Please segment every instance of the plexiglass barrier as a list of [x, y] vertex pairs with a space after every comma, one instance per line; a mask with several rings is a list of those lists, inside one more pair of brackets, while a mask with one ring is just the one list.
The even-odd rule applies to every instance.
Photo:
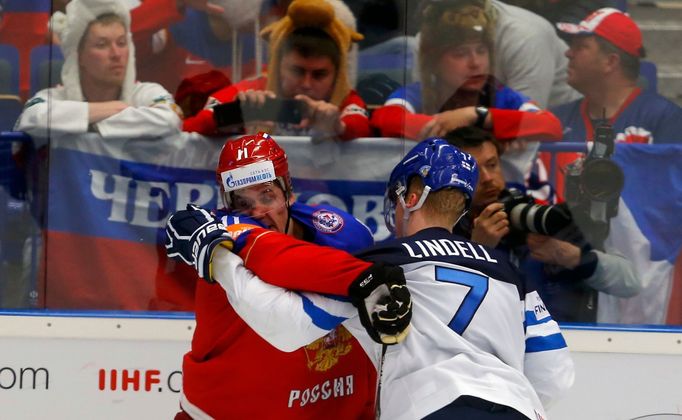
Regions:
[[[369, 227], [377, 242], [388, 238], [382, 215], [385, 184], [394, 164], [422, 137], [447, 134], [462, 126], [481, 126], [503, 144], [502, 165], [508, 186], [524, 187], [547, 206], [565, 202], [577, 215], [599, 223], [585, 225], [588, 248], [599, 250], [600, 263], [592, 276], [567, 275], [544, 284], [542, 275], [560, 273], [560, 268], [530, 263], [520, 268], [532, 273], [540, 291], [566, 290], [567, 300], [553, 294], [559, 321], [682, 325], [682, 225], [676, 221], [682, 199], [681, 145], [679, 106], [652, 94], [659, 92], [676, 101], [674, 82], [658, 78], [655, 62], [667, 60], [665, 53], [652, 48], [644, 61], [636, 61], [640, 73], [620, 108], [604, 107], [616, 147], [600, 142], [596, 128], [605, 126], [581, 98], [584, 93], [594, 99], [597, 73], [580, 80], [579, 62], [567, 51], [576, 39], [560, 37], [552, 23], [581, 20], [591, 12], [565, 1], [542, 7], [533, 2], [474, 2], [463, 12], [454, 2], [406, 1], [334, 2], [334, 16], [364, 37], [331, 38], [333, 55], [326, 72], [311, 72], [274, 51], [281, 39], [256, 35], [287, 13], [287, 1], [249, 2], [240, 13], [219, 13], [212, 8], [174, 7], [154, 1], [130, 2], [132, 39], [112, 51], [112, 74], [119, 77], [119, 97], [98, 101], [88, 86], [92, 71], [74, 65], [74, 55], [88, 56], [95, 67], [97, 46], [66, 41], [56, 20], [48, 31], [47, 19], [67, 2], [7, 1], [0, 30], [0, 102], [5, 120], [0, 138], [0, 306], [6, 308], [64, 310], [192, 311], [195, 274], [191, 268], [165, 256], [163, 229], [168, 216], [191, 202], [211, 208], [221, 207], [215, 172], [220, 150], [228, 137], [265, 127], [286, 150], [298, 200], [309, 204], [328, 203], [350, 212]], [[306, 94], [299, 117], [308, 121], [266, 123], [245, 120], [244, 126], [220, 126], [219, 104], [265, 100], [237, 94], [266, 90], [283, 99]], [[633, 6], [629, 11], [644, 33], [644, 44], [660, 45], [648, 30], [657, 18]], [[22, 127], [33, 136], [9, 133], [25, 104]], [[589, 151], [589, 165], [568, 165]], [[315, 112], [331, 114], [332, 125], [314, 118]], [[332, 82], [325, 91], [312, 87], [325, 77]], [[588, 147], [595, 139], [607, 149]], [[141, 87], [132, 80], [159, 83]], [[333, 105], [334, 109], [315, 108], [322, 102]], [[120, 98], [128, 107], [112, 109]], [[240, 116], [248, 120], [249, 111], [243, 106]]]

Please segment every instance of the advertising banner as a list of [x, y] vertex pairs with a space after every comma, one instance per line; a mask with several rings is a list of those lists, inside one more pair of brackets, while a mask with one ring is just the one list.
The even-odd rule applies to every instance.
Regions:
[[[193, 319], [164, 319], [162, 314], [153, 319], [70, 316], [0, 316], [0, 335], [4, 338], [0, 350], [0, 405], [3, 419], [20, 420], [69, 419], [127, 420], [134, 419], [171, 419], [178, 412], [182, 378], [182, 356], [188, 351], [194, 323]], [[682, 351], [679, 343], [682, 338], [680, 329], [655, 331], [578, 329], [572, 328], [564, 331], [576, 368], [575, 384], [565, 397], [548, 409], [548, 418], [556, 420], [648, 419], [653, 420], [672, 420], [682, 418]]]

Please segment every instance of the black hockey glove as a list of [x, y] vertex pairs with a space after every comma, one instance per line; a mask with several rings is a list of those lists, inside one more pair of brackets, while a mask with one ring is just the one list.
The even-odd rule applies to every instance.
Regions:
[[410, 294], [407, 288], [402, 268], [381, 263], [375, 263], [361, 274], [349, 287], [349, 295], [353, 304], [358, 310], [361, 322], [372, 339], [381, 344], [397, 344], [404, 340], [408, 334], [412, 311], [412, 306]]
[[217, 245], [221, 245], [231, 250], [234, 243], [224, 225], [215, 219], [209, 211], [193, 204], [188, 204], [187, 209], [176, 212], [168, 219], [166, 227], [166, 247], [168, 256], [180, 259], [197, 270], [199, 276], [211, 283], [215, 281], [211, 274], [211, 263], [213, 251]]

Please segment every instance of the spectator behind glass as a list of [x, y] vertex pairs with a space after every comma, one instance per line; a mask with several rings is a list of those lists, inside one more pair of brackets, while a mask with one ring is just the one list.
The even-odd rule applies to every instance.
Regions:
[[627, 14], [612, 8], [605, 8], [592, 13], [578, 25], [566, 23], [557, 24], [558, 29], [568, 35], [570, 40], [570, 47], [565, 53], [569, 60], [568, 83], [586, 97], [555, 108], [556, 113], [565, 126], [564, 141], [593, 141], [594, 127], [605, 117], [616, 130], [616, 142], [637, 143], [679, 143], [682, 139], [682, 112], [680, 107], [653, 91], [642, 91], [637, 85], [641, 58], [644, 54], [641, 32], [637, 25]]
[[[555, 140], [561, 137], [561, 127], [558, 119], [549, 112], [542, 110], [526, 96], [498, 82], [491, 74], [491, 63], [495, 61], [493, 57], [495, 23], [491, 9], [486, 9], [480, 5], [454, 6], [451, 2], [437, 3], [433, 2], [423, 9], [420, 42], [419, 64], [421, 81], [399, 89], [390, 95], [384, 106], [376, 110], [372, 116], [372, 123], [385, 137], [404, 137], [416, 140], [433, 136], [440, 136], [459, 127], [475, 126], [491, 130], [495, 137], [506, 143], [516, 139], [531, 140]], [[534, 159], [537, 145], [533, 145], [526, 150], [510, 154], [508, 171], [510, 179], [522, 185]]]
[[483, 8], [489, 14], [494, 26], [494, 41], [496, 56], [493, 73], [501, 82], [535, 100], [543, 107], [552, 107], [577, 99], [580, 95], [566, 83], [567, 60], [561, 52], [566, 48], [566, 44], [559, 38], [551, 24], [541, 17], [527, 10], [496, 0], [422, 0], [421, 7], [425, 8], [431, 5], [439, 5], [457, 8], [468, 6], [475, 6]]
[[45, 136], [49, 134], [75, 134], [93, 131], [104, 137], [154, 136], [161, 137], [179, 133], [180, 119], [171, 95], [159, 85], [152, 83], [135, 82], [134, 49], [131, 39], [129, 12], [118, 0], [74, 0], [67, 5], [66, 14], [55, 13], [55, 30], [59, 34], [61, 46], [65, 59], [62, 74], [63, 85], [40, 91], [28, 101], [14, 129], [38, 136]]
[[[219, 5], [213, 3], [208, 0], [139, 0], [123, 2], [125, 6], [130, 9], [131, 23], [131, 29], [135, 46], [136, 68], [139, 79], [158, 83], [171, 92], [175, 90], [183, 78], [211, 70], [213, 65], [205, 57], [197, 56], [174, 37], [172, 28], [187, 21], [192, 21], [192, 17], [199, 14], [203, 16], [216, 17], [222, 16], [224, 9]], [[70, 0], [53, 0], [53, 10], [63, 12]], [[209, 25], [197, 25], [203, 28]], [[173, 71], [162, 71], [166, 69], [173, 69]], [[224, 54], [229, 58], [229, 53]]]
[[[597, 320], [598, 292], [621, 297], [631, 297], [641, 292], [642, 284], [636, 276], [632, 263], [613, 249], [605, 250], [603, 245], [590, 237], [590, 231], [571, 224], [552, 237], [529, 232], [526, 237], [510, 227], [509, 217], [498, 197], [506, 187], [500, 164], [501, 147], [497, 141], [485, 131], [473, 128], [464, 128], [448, 133], [447, 140], [474, 157], [478, 164], [480, 173], [478, 185], [472, 201], [471, 212], [456, 226], [455, 231], [474, 241], [488, 246], [507, 250], [511, 258], [537, 289], [553, 315], [558, 321], [575, 322], [593, 322]], [[562, 212], [568, 211], [567, 207], [561, 207]]]
[[[679, 106], [651, 90], [644, 91], [637, 86], [641, 58], [644, 54], [641, 31], [636, 24], [627, 14], [611, 7], [596, 11], [579, 24], [560, 23], [556, 26], [569, 37], [570, 47], [565, 53], [569, 60], [568, 83], [586, 97], [553, 109], [564, 126], [563, 142], [593, 142], [595, 127], [605, 122], [612, 126], [616, 135], [615, 141], [629, 143], [680, 143], [682, 139], [682, 111]], [[556, 186], [559, 193], [563, 193], [563, 168], [577, 157], [577, 154], [558, 154], [557, 163], [558, 168]], [[548, 157], [543, 156], [546, 165]]]
[[[242, 105], [248, 104], [257, 108], [262, 106], [267, 98], [281, 98], [296, 99], [304, 103], [303, 119], [300, 124], [288, 124], [267, 122], [245, 127], [248, 133], [266, 126], [271, 131], [286, 135], [308, 135], [318, 139], [339, 139], [346, 140], [370, 135], [370, 129], [364, 102], [351, 88], [353, 73], [348, 69], [356, 66], [356, 61], [348, 58], [352, 43], [363, 38], [352, 27], [344, 23], [341, 18], [350, 14], [346, 6], [338, 0], [317, 1], [309, 0], [295, 0], [291, 4], [285, 17], [263, 29], [261, 33], [270, 43], [270, 60], [267, 77], [242, 81], [216, 93], [209, 98], [205, 108], [194, 117], [186, 119], [183, 127], [185, 131], [193, 131], [208, 135], [215, 135], [225, 130], [216, 126], [213, 114], [215, 105], [240, 99]], [[231, 127], [228, 132], [236, 131]]]

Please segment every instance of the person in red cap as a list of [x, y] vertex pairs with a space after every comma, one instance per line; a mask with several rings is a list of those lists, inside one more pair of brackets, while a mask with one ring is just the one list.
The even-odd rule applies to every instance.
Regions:
[[[606, 122], [613, 127], [616, 142], [653, 144], [678, 142], [682, 137], [682, 111], [679, 106], [650, 89], [642, 89], [638, 84], [640, 61], [644, 54], [641, 32], [637, 25], [626, 13], [614, 8], [603, 8], [594, 12], [578, 24], [558, 23], [557, 28], [569, 37], [569, 48], [565, 54], [569, 58], [568, 83], [585, 97], [551, 109], [564, 126], [563, 142], [590, 142], [594, 140], [595, 127]], [[563, 153], [558, 155], [555, 187], [559, 194], [563, 193], [563, 175], [568, 165], [580, 156], [576, 153]], [[543, 156], [544, 164], [549, 161], [547, 156]]]
[[595, 127], [605, 119], [615, 130], [617, 142], [638, 143], [670, 143], [679, 141], [682, 128], [682, 112], [680, 107], [653, 91], [640, 88], [637, 83], [639, 75], [640, 61], [644, 54], [641, 32], [636, 23], [625, 13], [613, 8], [603, 8], [594, 12], [578, 24], [558, 23], [557, 28], [570, 37], [570, 46], [566, 53], [569, 60], [568, 83], [582, 94], [584, 98], [555, 108], [554, 113], [564, 125], [564, 141], [592, 141]]

